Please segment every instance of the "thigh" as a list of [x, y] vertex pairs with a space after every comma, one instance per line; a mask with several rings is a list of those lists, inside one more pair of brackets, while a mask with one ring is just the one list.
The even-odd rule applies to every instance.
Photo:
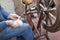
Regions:
[[0, 32], [0, 38], [4, 38], [5, 39], [10, 38], [15, 36], [19, 36], [23, 35], [24, 32], [28, 26], [28, 24], [24, 23], [23, 25], [16, 28], [7, 27], [7, 28], [3, 30], [5, 31]]

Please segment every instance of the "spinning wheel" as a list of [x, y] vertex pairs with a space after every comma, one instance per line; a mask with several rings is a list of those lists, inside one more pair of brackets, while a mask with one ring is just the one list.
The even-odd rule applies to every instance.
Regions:
[[[26, 20], [27, 18], [28, 23], [30, 24], [32, 28], [34, 33], [35, 33], [35, 37], [38, 38], [35, 40], [39, 40], [39, 38], [41, 35], [41, 26], [42, 24], [43, 28], [50, 32], [56, 32], [60, 30], [60, 26], [59, 28], [60, 24], [60, 10], [59, 12], [60, 8], [59, 4], [60, 6], [59, 0], [37, 0], [37, 3], [33, 4], [32, 3], [26, 4], [25, 5], [25, 15], [24, 13]], [[37, 21], [37, 24], [35, 26], [33, 20], [34, 18], [38, 18], [39, 19], [35, 21]], [[47, 39], [48, 40], [49, 40], [48, 36], [46, 35], [45, 35]], [[29, 6], [30, 4], [31, 6]], [[31, 4], [32, 4], [33, 5], [31, 5]]]
[[[41, 11], [43, 19], [41, 20], [43, 24], [43, 26], [47, 31], [52, 32], [58, 32], [56, 31], [60, 30], [60, 26], [59, 28], [60, 24], [60, 15], [59, 17], [60, 13], [58, 9], [59, 9], [59, 0], [38, 0], [37, 7], [40, 14]], [[39, 10], [39, 8], [40, 8], [40, 9]]]

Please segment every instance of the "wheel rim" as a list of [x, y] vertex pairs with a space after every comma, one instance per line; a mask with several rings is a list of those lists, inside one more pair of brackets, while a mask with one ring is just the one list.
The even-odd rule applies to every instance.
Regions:
[[56, 8], [55, 4], [54, 4], [53, 0], [40, 0], [39, 3], [36, 3], [40, 6], [37, 8], [41, 7], [40, 10], [40, 12], [41, 10], [43, 14], [43, 18], [42, 23], [46, 26], [50, 28], [50, 27], [53, 28], [52, 26], [56, 24], [57, 17]]

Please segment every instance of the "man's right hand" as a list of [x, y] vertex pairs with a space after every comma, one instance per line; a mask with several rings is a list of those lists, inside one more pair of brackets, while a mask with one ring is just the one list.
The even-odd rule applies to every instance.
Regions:
[[14, 21], [12, 20], [7, 20], [6, 23], [7, 25], [13, 28], [15, 28], [14, 25]]

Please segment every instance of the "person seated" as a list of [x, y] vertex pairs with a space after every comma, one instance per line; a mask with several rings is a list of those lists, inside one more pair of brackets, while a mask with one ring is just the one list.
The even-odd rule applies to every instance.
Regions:
[[[8, 39], [13, 37], [17, 37], [17, 40], [34, 40], [34, 34], [31, 28], [28, 23], [27, 24], [24, 18], [22, 18], [16, 14], [10, 14], [7, 12], [0, 6], [0, 40], [8, 40]], [[16, 26], [14, 23], [18, 18], [23, 24], [21, 25]], [[19, 22], [19, 21], [18, 20], [18, 22]]]

